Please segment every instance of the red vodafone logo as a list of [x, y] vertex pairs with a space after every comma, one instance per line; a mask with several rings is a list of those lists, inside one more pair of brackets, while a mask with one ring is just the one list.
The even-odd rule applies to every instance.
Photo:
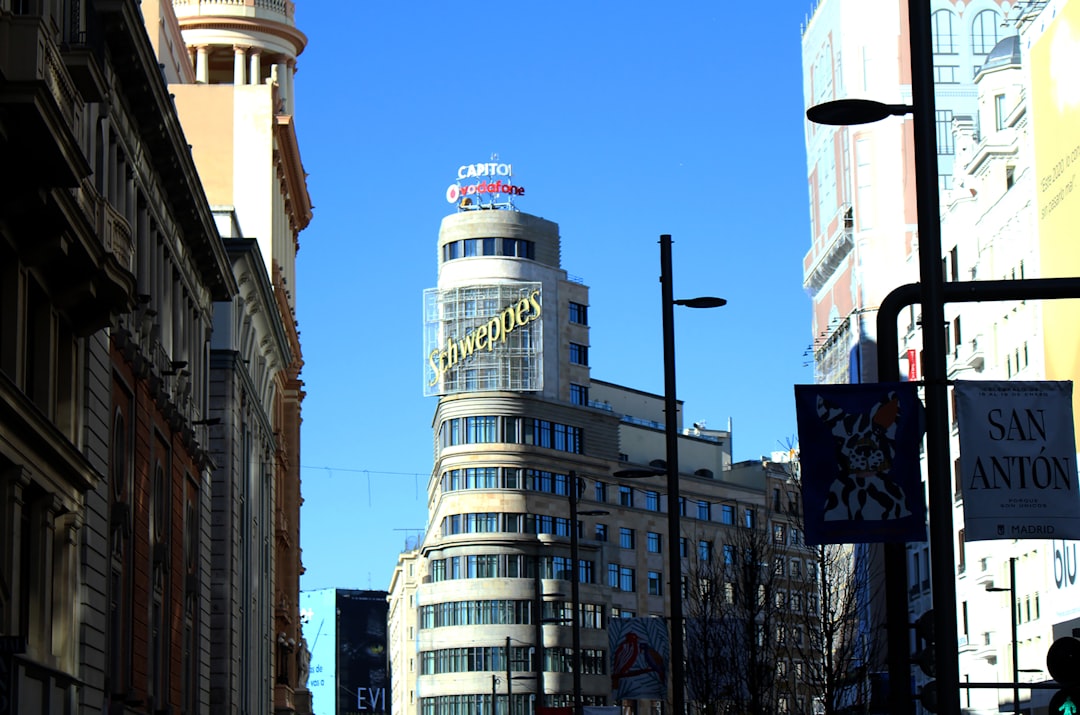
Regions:
[[474, 184], [464, 185], [452, 184], [447, 188], [446, 195], [447, 203], [457, 203], [461, 198], [486, 194], [505, 194], [509, 196], [523, 196], [526, 188], [508, 182], [504, 183], [501, 179], [490, 182], [485, 180]]
[[[512, 165], [507, 163], [499, 163], [494, 154], [490, 162], [462, 165], [457, 170], [457, 182], [449, 186], [446, 191], [446, 200], [450, 203], [457, 203], [470, 198], [474, 200], [463, 202], [463, 207], [467, 204], [495, 206], [497, 195], [504, 195], [508, 198], [525, 195], [525, 188], [512, 183]], [[473, 179], [473, 183], [465, 184], [461, 183]], [[489, 195], [486, 201], [480, 198], [484, 195]]]

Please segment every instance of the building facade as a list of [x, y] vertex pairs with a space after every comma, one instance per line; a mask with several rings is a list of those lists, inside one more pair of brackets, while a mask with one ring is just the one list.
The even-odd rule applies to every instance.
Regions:
[[3, 518], [5, 527], [4, 635], [18, 644], [5, 653], [14, 692], [4, 702], [11, 712], [194, 712], [205, 709], [208, 641], [209, 548], [201, 536], [208, 521], [210, 464], [206, 432], [209, 339], [214, 301], [230, 301], [237, 287], [136, 3], [82, 4], [3, 3], [0, 18], [8, 51], [0, 80], [5, 108], [4, 154], [12, 201], [3, 208], [4, 380], [5, 385]]
[[[1056, 72], [1047, 35], [1078, 21], [1074, 2], [934, 3], [933, 20], [943, 264], [945, 281], [1016, 280], [1077, 275], [1080, 259], [1063, 223], [1076, 215], [1066, 179], [1056, 184], [1055, 165], [1071, 154], [1076, 143], [1075, 114], [1052, 79]], [[1079, 623], [1069, 559], [1075, 559], [1075, 545], [1070, 541], [1014, 539], [970, 542], [965, 538], [963, 476], [960, 472], [957, 414], [950, 413], [957, 618], [961, 707], [973, 712], [1046, 712], [1048, 693], [1020, 687], [1016, 704], [1012, 687], [964, 689], [963, 682], [1037, 682], [1046, 680], [1045, 653], [1055, 637], [1070, 634]], [[910, 121], [897, 119], [874, 125], [836, 129], [808, 126], [808, 136], [833, 135], [854, 137], [853, 158], [842, 163], [846, 179], [839, 195], [850, 196], [850, 215], [839, 242], [826, 240], [820, 229], [806, 264], [827, 266], [822, 279], [806, 283], [815, 301], [815, 329], [823, 331], [816, 352], [819, 378], [876, 379], [876, 373], [863, 369], [834, 372], [832, 366], [855, 365], [855, 360], [829, 359], [838, 345], [868, 365], [874, 341], [856, 337], [842, 310], [822, 310], [839, 302], [825, 293], [837, 285], [863, 286], [872, 283], [879, 298], [900, 283], [918, 280], [913, 193], [893, 193], [889, 200], [910, 219], [888, 225], [894, 236], [906, 235], [904, 256], [870, 236], [860, 242], [860, 204], [865, 172], [875, 177], [899, 163], [911, 175], [910, 151], [904, 145], [882, 146], [876, 137]], [[1076, 380], [1075, 301], [1011, 301], [945, 304], [946, 367], [949, 380]], [[859, 21], [859, 10], [839, 2], [822, 2], [804, 35], [804, 72], [811, 83], [814, 53], [831, 31]], [[913, 622], [933, 606], [928, 545], [908, 545], [909, 618]], [[917, 304], [901, 317], [899, 355], [873, 355], [874, 360], [896, 360], [911, 379], [921, 378], [921, 316]], [[890, 100], [888, 83], [864, 93], [833, 93], [822, 99], [807, 91], [807, 105], [847, 95]], [[909, 265], [889, 281], [857, 267], [895, 262]], [[837, 77], [861, 73], [859, 47], [850, 47]], [[957, 59], [973, 61], [961, 86], [952, 80]], [[808, 138], [812, 188], [821, 150]], [[930, 678], [918, 669], [912, 671], [916, 694]], [[863, 140], [872, 151], [863, 162], [856, 143]], [[900, 83], [902, 101], [910, 101], [909, 86]], [[852, 304], [854, 310], [874, 308], [864, 300]], [[840, 319], [823, 324], [823, 316], [834, 314]], [[852, 288], [852, 296], [866, 296], [865, 290]], [[842, 329], [853, 337], [831, 338]], [[994, 17], [993, 31], [985, 17]]]
[[295, 26], [295, 3], [267, 0], [244, 3], [177, 0], [162, 4], [160, 23], [147, 19], [163, 62], [196, 166], [232, 258], [241, 295], [232, 304], [219, 306], [212, 356], [215, 392], [213, 434], [217, 467], [214, 474], [214, 599], [212, 712], [308, 712], [306, 656], [299, 620], [300, 534], [300, 414], [304, 393], [300, 373], [303, 364], [296, 313], [296, 260], [300, 233], [311, 220], [312, 208], [295, 130], [294, 73], [307, 39]]
[[[434, 466], [428, 489], [429, 526], [417, 549], [402, 553], [389, 588], [389, 649], [393, 675], [391, 710], [429, 715], [459, 712], [525, 715], [543, 707], [570, 706], [575, 690], [575, 654], [580, 656], [579, 684], [584, 705], [613, 705], [608, 629], [611, 619], [665, 615], [673, 586], [666, 559], [668, 538], [680, 539], [688, 565], [698, 557], [720, 559], [735, 530], [765, 528], [765, 476], [763, 470], [732, 470], [730, 432], [681, 425], [682, 402], [676, 414], [682, 494], [679, 505], [668, 505], [662, 467], [665, 454], [664, 397], [593, 379], [589, 367], [589, 294], [586, 286], [570, 278], [559, 262], [561, 237], [556, 223], [515, 210], [512, 201], [483, 200], [459, 184], [451, 187], [460, 210], [443, 219], [436, 248], [438, 283], [425, 294], [424, 390], [439, 399], [434, 418]], [[682, 509], [681, 534], [668, 533], [668, 508]], [[462, 166], [461, 178], [505, 165]], [[578, 603], [572, 601], [574, 572], [580, 585]], [[626, 470], [650, 471], [655, 475], [637, 479]], [[576, 622], [580, 652], [572, 650]], [[626, 701], [629, 707], [647, 707], [646, 701]]]
[[[292, 261], [269, 262], [255, 241], [242, 239], [237, 211], [212, 208], [190, 146], [189, 122], [182, 123], [171, 89], [199, 78], [170, 1], [74, 3], [0, 2], [0, 94], [5, 200], [0, 208], [0, 628], [0, 701], [6, 713], [173, 713], [303, 711], [298, 602], [299, 425], [299, 353], [292, 299]], [[265, 122], [275, 142], [271, 181], [263, 183], [266, 234], [289, 257], [311, 212], [286, 106], [275, 102]], [[287, 29], [292, 4], [256, 3], [276, 11]], [[210, 655], [228, 646], [235, 660], [226, 663]], [[260, 91], [275, 97], [281, 79]], [[239, 668], [239, 644], [250, 645]]]

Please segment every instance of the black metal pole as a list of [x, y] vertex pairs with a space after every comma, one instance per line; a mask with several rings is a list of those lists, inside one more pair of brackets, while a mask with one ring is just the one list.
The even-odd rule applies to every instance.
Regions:
[[680, 520], [677, 413], [674, 342], [674, 305], [671, 264], [671, 235], [660, 235], [663, 342], [666, 456], [668, 504], [668, 538], [670, 626], [670, 653], [672, 690], [671, 697], [673, 715], [684, 715], [684, 671], [682, 594], [681, 587], [682, 576], [680, 542], [681, 529]]
[[1020, 715], [1019, 686], [1018, 650], [1017, 633], [1017, 609], [1015, 557], [1010, 557], [1009, 561], [1010, 579], [1010, 600], [1012, 647], [1013, 687], [1014, 711], [1015, 715]]
[[960, 710], [952, 508], [953, 500], [949, 454], [949, 436], [944, 325], [943, 276], [938, 188], [932, 43], [929, 0], [908, 0], [910, 36], [917, 224], [923, 327], [922, 331], [925, 387], [929, 528], [934, 619], [938, 715], [959, 715]]
[[580, 577], [578, 521], [578, 500], [580, 496], [580, 484], [576, 471], [570, 470], [569, 475], [569, 483], [568, 487], [570, 522], [571, 582], [572, 626], [572, 643], [573, 657], [572, 662], [573, 706], [575, 715], [582, 715], [582, 687], [580, 645], [580, 605], [579, 581]]
[[497, 715], [497, 708], [496, 704], [497, 700], [497, 684], [498, 678], [493, 672], [492, 676], [491, 715]]

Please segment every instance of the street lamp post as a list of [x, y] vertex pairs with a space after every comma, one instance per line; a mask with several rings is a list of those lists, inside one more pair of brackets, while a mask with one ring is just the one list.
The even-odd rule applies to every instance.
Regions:
[[1011, 647], [1013, 679], [1013, 693], [1014, 715], [1020, 715], [1019, 686], [1019, 678], [1017, 628], [1017, 610], [1015, 557], [1010, 557], [1009, 562], [1010, 583], [1008, 588], [995, 587], [989, 584], [985, 587], [987, 592], [1006, 592], [1010, 593], [1011, 633]]
[[[955, 556], [953, 545], [952, 490], [950, 475], [947, 376], [944, 325], [944, 282], [941, 253], [940, 209], [937, 182], [936, 126], [930, 3], [925, 0], [909, 0], [908, 5], [912, 105], [891, 105], [865, 100], [838, 100], [807, 109], [807, 119], [823, 124], [840, 125], [873, 122], [892, 115], [912, 114], [918, 248], [919, 290], [923, 316], [923, 363], [925, 390], [929, 528], [934, 621], [938, 715], [960, 714], [958, 651], [955, 612], [956, 605]], [[899, 650], [908, 644], [895, 636], [901, 625], [893, 609], [888, 607], [890, 682], [906, 690], [907, 677], [894, 679], [904, 669]], [[899, 548], [887, 549], [887, 571], [899, 568]], [[896, 713], [909, 712], [911, 704], [894, 697], [891, 710]], [[882, 353], [891, 363], [895, 356]]]
[[678, 434], [674, 342], [674, 305], [695, 308], [714, 308], [726, 305], [726, 299], [715, 297], [700, 297], [677, 300], [673, 298], [671, 248], [672, 240], [669, 234], [660, 235], [663, 339], [665, 435], [665, 470], [623, 470], [614, 472], [613, 477], [630, 479], [666, 475], [667, 503], [671, 681], [673, 715], [684, 715], [685, 707], [684, 676], [684, 644], [682, 590], [682, 570], [680, 544], [681, 526], [678, 451]]
[[663, 341], [666, 465], [668, 501], [668, 538], [670, 625], [670, 645], [673, 715], [685, 715], [684, 673], [684, 645], [682, 592], [681, 588], [682, 574], [680, 546], [680, 533], [677, 403], [675, 374], [674, 305], [698, 308], [720, 307], [727, 303], [723, 298], [705, 297], [681, 300], [673, 299], [672, 272], [671, 235], [660, 235], [660, 247]]

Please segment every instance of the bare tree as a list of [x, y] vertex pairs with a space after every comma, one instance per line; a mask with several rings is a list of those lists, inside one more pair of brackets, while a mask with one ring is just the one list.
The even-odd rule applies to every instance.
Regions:
[[780, 616], [777, 595], [777, 581], [772, 565], [773, 550], [768, 532], [759, 525], [760, 509], [752, 509], [749, 524], [733, 525], [724, 534], [725, 541], [715, 554], [712, 543], [699, 541], [689, 559], [684, 609], [686, 620], [686, 680], [689, 690], [689, 698], [703, 715], [775, 715], [777, 709], [776, 665], [783, 642], [778, 636]]
[[[805, 547], [806, 563], [804, 579], [807, 586], [798, 604], [792, 603], [792, 614], [802, 626], [803, 636], [790, 644], [792, 658], [800, 665], [795, 676], [813, 701], [817, 703], [816, 712], [826, 715], [855, 715], [869, 712], [871, 697], [871, 676], [878, 669], [875, 665], [881, 631], [880, 624], [873, 623], [874, 603], [880, 596], [880, 581], [872, 578], [873, 546], [847, 544], [825, 544]], [[792, 468], [791, 489], [797, 496], [797, 505], [802, 503], [797, 461]]]

